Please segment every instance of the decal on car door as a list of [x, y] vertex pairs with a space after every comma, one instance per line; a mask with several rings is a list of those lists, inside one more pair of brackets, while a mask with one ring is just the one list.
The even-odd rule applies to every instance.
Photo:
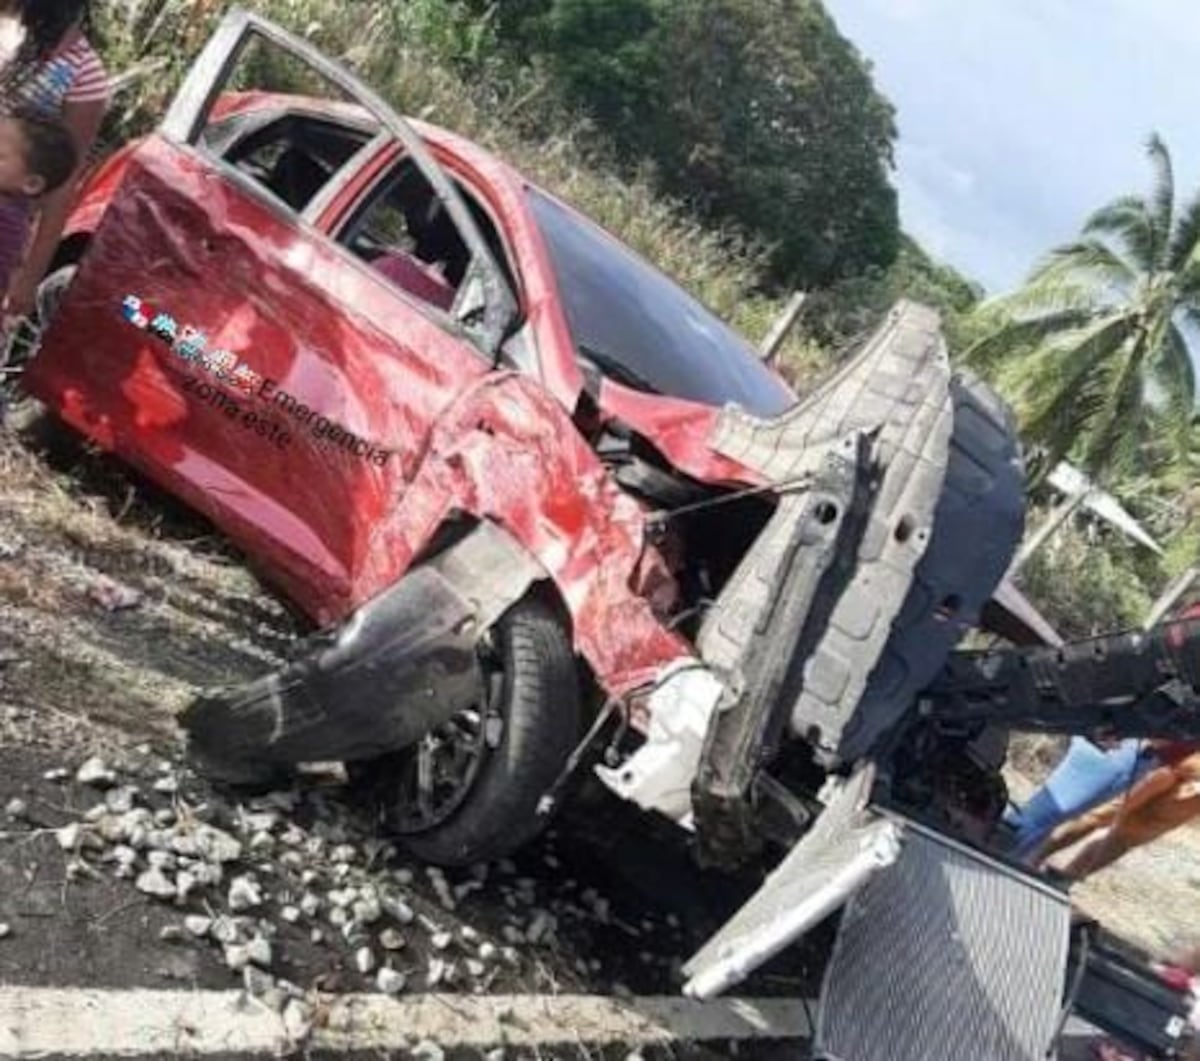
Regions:
[[244, 398], [260, 401], [294, 419], [328, 448], [333, 448], [383, 467], [393, 454], [304, 404], [273, 380], [258, 373], [231, 351], [218, 348], [209, 349], [206, 333], [190, 324], [180, 328], [175, 318], [168, 313], [154, 311], [140, 296], [129, 294], [122, 301], [121, 314], [128, 323], [163, 340], [180, 359], [203, 369], [215, 382], [210, 383], [198, 377], [188, 376], [181, 389], [201, 402], [218, 409], [233, 423], [282, 449], [292, 441], [291, 430], [272, 417], [242, 404], [219, 385], [224, 384]]

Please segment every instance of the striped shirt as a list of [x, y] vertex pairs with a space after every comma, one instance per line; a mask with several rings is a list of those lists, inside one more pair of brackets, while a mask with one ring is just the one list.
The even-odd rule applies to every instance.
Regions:
[[19, 103], [51, 115], [60, 116], [65, 104], [106, 102], [109, 92], [108, 78], [100, 58], [85, 37], [79, 36], [75, 41], [38, 64], [32, 74], [16, 87], [15, 94]]
[[[23, 107], [29, 107], [52, 117], [61, 118], [65, 106], [76, 103], [94, 103], [107, 101], [109, 93], [108, 79], [100, 59], [86, 38], [80, 34], [74, 41], [50, 55], [8, 88], [0, 102], [0, 110]], [[13, 273], [23, 257], [28, 245], [32, 216], [32, 204], [26, 199], [0, 195], [0, 298], [7, 289]], [[4, 79], [5, 69], [0, 64], [0, 80]]]

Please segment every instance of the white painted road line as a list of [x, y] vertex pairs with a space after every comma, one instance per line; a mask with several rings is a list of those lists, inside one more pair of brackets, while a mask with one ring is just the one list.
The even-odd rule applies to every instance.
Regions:
[[[803, 1003], [793, 999], [723, 999], [701, 1002], [676, 997], [649, 997], [625, 1000], [591, 995], [495, 995], [416, 994], [396, 1000], [379, 995], [342, 995], [322, 998], [308, 1047], [329, 1050], [399, 1050], [427, 1038], [445, 1047], [572, 1044], [810, 1038], [811, 1032]], [[0, 987], [0, 1057], [109, 1055], [130, 1057], [173, 1053], [254, 1055], [273, 1053], [288, 1040], [281, 1017], [238, 992], [73, 989]]]

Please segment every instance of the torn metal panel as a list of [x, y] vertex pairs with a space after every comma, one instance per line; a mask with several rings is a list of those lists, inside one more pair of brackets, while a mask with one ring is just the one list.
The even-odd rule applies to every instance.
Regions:
[[826, 976], [818, 1017], [816, 1053], [833, 1061], [959, 1061], [967, 1057], [992, 1061], [1043, 1061], [1049, 1054], [1063, 1004], [1069, 943], [1070, 905], [1067, 896], [921, 826], [906, 822], [903, 849], [897, 863], [874, 877], [846, 908]]
[[1025, 474], [1014, 420], [1001, 399], [987, 386], [969, 377], [955, 377], [950, 385], [954, 419], [946, 475], [937, 502], [929, 541], [877, 665], [871, 673], [861, 699], [843, 732], [839, 756], [848, 762], [873, 753], [899, 724], [921, 690], [936, 676], [948, 654], [970, 629], [978, 626], [989, 599], [1010, 562], [1023, 532]]
[[726, 678], [727, 688], [721, 708], [709, 730], [692, 797], [700, 824], [700, 852], [707, 861], [718, 862], [741, 859], [757, 845], [751, 794], [756, 774], [774, 752], [787, 725], [787, 713], [799, 690], [804, 666], [821, 637], [854, 560], [870, 502], [868, 442], [864, 436], [850, 436], [839, 448], [827, 451], [807, 488], [783, 497], [769, 523], [722, 593], [723, 600], [736, 602], [736, 608], [714, 607], [702, 625], [698, 642], [702, 658]]
[[[785, 415], [767, 422], [736, 410], [726, 410], [712, 440], [714, 449], [780, 483], [811, 473], [829, 450], [850, 434], [870, 434], [875, 440], [874, 456], [881, 478], [857, 555], [857, 564], [806, 664], [803, 684], [793, 704], [791, 726], [795, 735], [809, 737], [828, 760], [837, 759], [843, 735], [883, 649], [928, 542], [947, 466], [953, 415], [948, 357], [935, 311], [902, 301], [861, 351], [836, 377]], [[719, 597], [715, 610], [729, 613], [733, 622], [713, 619], [728, 628], [745, 609], [734, 588]], [[748, 637], [754, 615], [746, 613], [744, 638]]]
[[535, 558], [553, 580], [571, 618], [574, 643], [606, 690], [620, 695], [653, 681], [675, 660], [695, 658], [691, 646], [655, 613], [647, 587], [673, 582], [659, 551], [648, 540], [645, 512], [634, 499], [623, 493], [559, 404], [534, 381], [514, 373], [493, 373], [473, 387], [439, 419], [418, 474], [389, 518], [378, 527], [373, 547], [390, 555], [416, 555], [448, 519], [461, 512], [496, 523]]
[[216, 767], [248, 761], [283, 764], [316, 759], [363, 760], [408, 746], [462, 710], [485, 701], [483, 681], [476, 653], [479, 636], [546, 573], [500, 530], [484, 522], [427, 564], [414, 570], [334, 630], [315, 635], [301, 644], [293, 660], [281, 669], [236, 689], [201, 695], [179, 719], [190, 736], [193, 750]]
[[815, 824], [771, 874], [759, 890], [683, 968], [689, 979], [683, 990], [693, 997], [710, 998], [732, 987], [843, 905], [878, 872], [894, 862], [900, 853], [901, 828], [867, 809], [874, 774], [871, 768], [861, 769], [837, 790]]
[[437, 570], [422, 568], [409, 575], [334, 631], [321, 633], [300, 644], [298, 658], [277, 671], [231, 691], [214, 691], [198, 697], [179, 718], [190, 737], [190, 747], [215, 775], [235, 778], [245, 767], [310, 761], [367, 759], [407, 746], [470, 705], [484, 701], [483, 681], [476, 654], [477, 631], [472, 608]]

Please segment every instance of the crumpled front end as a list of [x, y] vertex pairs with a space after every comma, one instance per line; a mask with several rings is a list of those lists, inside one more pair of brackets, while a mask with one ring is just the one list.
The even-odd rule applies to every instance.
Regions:
[[[860, 351], [834, 378], [780, 418], [765, 421], [731, 408], [722, 415], [712, 441], [715, 450], [760, 475], [779, 490], [774, 513], [706, 614], [695, 643], [701, 659], [722, 687], [718, 698], [709, 694], [704, 740], [689, 784], [700, 843], [711, 854], [749, 842], [752, 791], [761, 766], [784, 740], [807, 740], [822, 768], [833, 769], [868, 755], [890, 733], [963, 632], [974, 623], [1000, 580], [1023, 530], [1023, 475], [1012, 428], [1004, 408], [984, 387], [953, 375], [935, 311], [902, 301]], [[615, 789], [647, 806], [654, 806], [641, 766], [654, 758], [653, 737], [647, 746], [606, 778]], [[650, 704], [650, 713], [706, 710], [669, 687], [696, 679], [666, 674]]]
[[[965, 630], [975, 624], [1007, 567], [1024, 527], [1024, 476], [1012, 423], [1003, 405], [983, 386], [953, 374], [935, 311], [901, 301], [874, 335], [834, 378], [781, 417], [765, 421], [730, 408], [716, 426], [713, 449], [757, 473], [776, 487], [778, 502], [770, 519], [704, 616], [696, 641], [700, 661], [665, 672], [650, 700], [647, 741], [619, 767], [599, 771], [612, 789], [693, 829], [700, 858], [715, 864], [741, 863], [760, 849], [772, 823], [771, 838], [792, 846], [820, 812], [818, 824], [776, 871], [784, 874], [737, 915], [742, 923], [756, 923], [819, 849], [845, 857], [807, 902], [814, 910], [845, 896], [891, 858], [889, 837], [877, 837], [875, 855], [851, 837], [827, 837], [820, 800], [788, 790], [770, 770], [779, 750], [803, 741], [816, 771], [828, 775], [881, 754]], [[739, 977], [804, 930], [765, 916], [769, 928], [697, 957], [692, 972], [702, 994]]]

